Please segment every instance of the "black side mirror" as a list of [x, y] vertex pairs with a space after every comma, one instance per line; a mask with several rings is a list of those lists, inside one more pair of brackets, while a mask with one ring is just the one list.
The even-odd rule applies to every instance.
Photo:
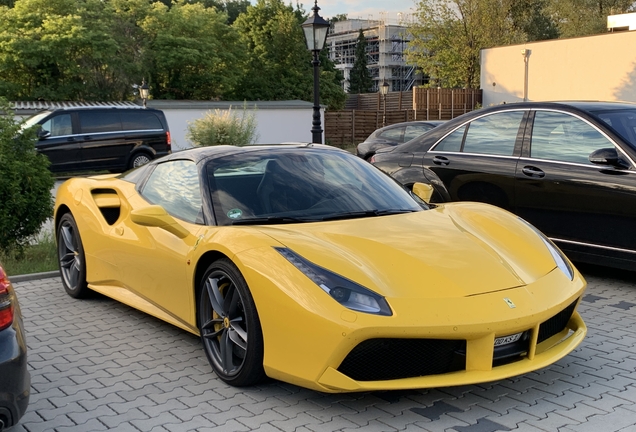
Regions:
[[40, 139], [43, 139], [48, 137], [49, 135], [50, 137], [50, 131], [45, 130], [41, 128], [40, 128], [37, 133], [37, 137]]
[[591, 163], [602, 165], [609, 165], [618, 168], [629, 168], [629, 165], [619, 157], [618, 151], [614, 148], [602, 148], [604, 149], [599, 149], [591, 153], [588, 158]]

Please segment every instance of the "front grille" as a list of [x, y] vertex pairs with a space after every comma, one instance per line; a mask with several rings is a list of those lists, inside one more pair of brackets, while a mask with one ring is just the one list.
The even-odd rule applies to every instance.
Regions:
[[540, 343], [557, 334], [564, 330], [575, 309], [578, 299], [576, 301], [560, 312], [547, 320], [540, 325], [537, 343]]
[[363, 341], [352, 350], [337, 369], [345, 375], [357, 381], [371, 381], [388, 380], [441, 374], [465, 369], [466, 340], [412, 339], [393, 339], [383, 338]]

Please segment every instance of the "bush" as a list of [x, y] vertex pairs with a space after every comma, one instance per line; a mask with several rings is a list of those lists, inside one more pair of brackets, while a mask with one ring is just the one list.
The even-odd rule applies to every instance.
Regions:
[[20, 252], [23, 248], [40, 230], [44, 222], [52, 216], [53, 206], [51, 191], [54, 184], [54, 180], [48, 168], [49, 164], [48, 158], [35, 150], [36, 134], [34, 129], [21, 130], [22, 122], [15, 120], [13, 112], [6, 100], [0, 98], [0, 249], [6, 252]]
[[232, 107], [226, 111], [217, 109], [213, 112], [207, 112], [203, 118], [196, 120], [188, 125], [188, 138], [197, 146], [230, 145], [242, 146], [251, 144], [256, 140], [257, 136], [256, 131], [257, 123], [254, 115], [247, 112], [245, 105], [241, 116], [232, 111]]

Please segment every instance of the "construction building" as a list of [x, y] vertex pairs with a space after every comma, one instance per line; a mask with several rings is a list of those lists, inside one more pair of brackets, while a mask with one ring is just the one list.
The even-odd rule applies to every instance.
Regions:
[[421, 76], [415, 66], [409, 65], [405, 62], [404, 55], [409, 41], [406, 27], [404, 23], [403, 15], [398, 14], [397, 22], [391, 23], [384, 14], [379, 20], [351, 19], [334, 23], [327, 37], [326, 44], [329, 50], [330, 59], [334, 62], [337, 68], [343, 72], [344, 76], [343, 89], [348, 92], [349, 84], [349, 76], [355, 60], [356, 45], [360, 30], [362, 30], [367, 43], [367, 65], [374, 82], [373, 91], [378, 91], [379, 86], [385, 81], [390, 84], [389, 91], [409, 91], [415, 85], [421, 84]]

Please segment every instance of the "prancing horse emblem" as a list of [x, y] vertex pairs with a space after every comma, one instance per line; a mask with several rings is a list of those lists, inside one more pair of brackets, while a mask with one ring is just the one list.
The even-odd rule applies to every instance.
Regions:
[[516, 306], [513, 301], [508, 298], [503, 298], [504, 302], [512, 309], [517, 307]]

